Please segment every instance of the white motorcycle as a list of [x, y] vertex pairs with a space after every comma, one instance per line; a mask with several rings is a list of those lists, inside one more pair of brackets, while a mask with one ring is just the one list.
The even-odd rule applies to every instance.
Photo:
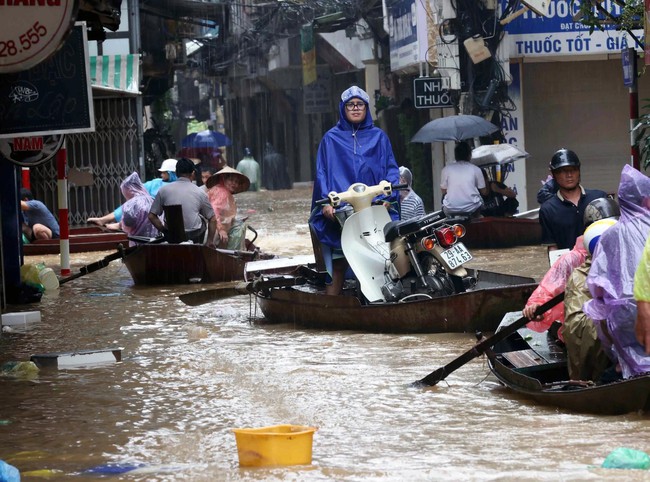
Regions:
[[338, 209], [342, 203], [348, 203], [352, 208], [337, 210], [337, 216], [342, 223], [341, 243], [343, 252], [358, 281], [361, 292], [368, 302], [391, 302], [445, 296], [465, 291], [476, 284], [476, 279], [469, 276], [463, 265], [472, 259], [472, 255], [459, 240], [465, 233], [465, 227], [446, 218], [442, 211], [433, 212], [419, 218], [402, 221], [393, 221], [384, 205], [373, 205], [373, 201], [378, 195], [390, 196], [394, 190], [403, 189], [406, 185], [392, 185], [387, 181], [381, 181], [377, 186], [368, 186], [362, 183], [356, 183], [350, 186], [346, 192], [330, 192], [328, 198], [317, 201], [317, 205], [329, 204]]

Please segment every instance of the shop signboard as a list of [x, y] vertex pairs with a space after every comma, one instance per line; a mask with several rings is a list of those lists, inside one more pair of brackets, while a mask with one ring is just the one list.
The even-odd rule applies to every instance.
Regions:
[[0, 74], [19, 72], [34, 67], [54, 54], [72, 28], [77, 14], [78, 0], [21, 1], [17, 0], [8, 0], [0, 2], [2, 6], [2, 15], [0, 15]]
[[[547, 16], [541, 17], [529, 10], [506, 25], [507, 39], [511, 58], [532, 57], [547, 57], [606, 54], [619, 54], [624, 47], [631, 46], [641, 50], [634, 42], [630, 35], [623, 31], [616, 30], [615, 25], [603, 23], [603, 31], [596, 29], [590, 34], [590, 27], [577, 21], [579, 13], [579, 3], [568, 0], [553, 0], [549, 5]], [[602, 4], [605, 9], [612, 12], [617, 17], [622, 9], [612, 1], [608, 0]], [[631, 31], [638, 38], [643, 38], [643, 28]], [[501, 0], [503, 9], [507, 6], [507, 0]]]
[[20, 137], [88, 132], [94, 131], [94, 118], [91, 87], [88, 69], [87, 37], [85, 24], [77, 24], [67, 38], [63, 45], [53, 56], [28, 70], [0, 76], [0, 117], [3, 121], [0, 126], [0, 138]]

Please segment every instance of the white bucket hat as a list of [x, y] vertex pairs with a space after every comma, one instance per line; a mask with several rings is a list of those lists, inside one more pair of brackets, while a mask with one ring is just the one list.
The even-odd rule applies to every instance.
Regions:
[[171, 158], [164, 160], [159, 169], [160, 172], [167, 172], [171, 171], [175, 173], [176, 169], [177, 160], [172, 158]]

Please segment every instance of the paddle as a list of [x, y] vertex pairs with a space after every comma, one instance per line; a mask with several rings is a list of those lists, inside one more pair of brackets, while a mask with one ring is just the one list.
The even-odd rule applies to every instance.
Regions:
[[[505, 339], [531, 321], [528, 317], [521, 317], [506, 327], [496, 332], [494, 335], [479, 342], [474, 347], [443, 367], [439, 368], [420, 380], [412, 383], [410, 386], [417, 387], [433, 386], [445, 378], [454, 371], [485, 352], [491, 347], [497, 343]], [[537, 308], [534, 313], [533, 319], [549, 310], [564, 299], [564, 291]]]
[[100, 260], [85, 266], [81, 267], [79, 272], [66, 278], [59, 280], [59, 285], [61, 285], [85, 275], [91, 273], [107, 266], [111, 261], [122, 258], [127, 254], [131, 252], [135, 248], [129, 248], [125, 251], [120, 244], [118, 251], [105, 257]]
[[266, 289], [275, 288], [282, 288], [305, 284], [307, 282], [306, 278], [300, 277], [282, 277], [280, 278], [274, 278], [266, 280], [256, 280], [248, 283], [242, 281], [236, 282], [228, 286], [212, 289], [188, 293], [179, 296], [180, 300], [187, 305], [192, 306], [196, 306], [215, 301], [239, 295], [257, 293]]

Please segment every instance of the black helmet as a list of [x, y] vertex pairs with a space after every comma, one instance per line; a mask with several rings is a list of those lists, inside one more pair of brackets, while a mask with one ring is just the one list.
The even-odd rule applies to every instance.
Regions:
[[555, 153], [552, 158], [549, 167], [551, 171], [555, 170], [559, 168], [567, 166], [571, 166], [580, 167], [580, 161], [577, 155], [573, 151], [563, 148]]
[[618, 204], [615, 200], [608, 198], [597, 198], [590, 202], [586, 207], [584, 213], [583, 220], [585, 228], [595, 221], [607, 218], [616, 218], [620, 217], [620, 209]]

